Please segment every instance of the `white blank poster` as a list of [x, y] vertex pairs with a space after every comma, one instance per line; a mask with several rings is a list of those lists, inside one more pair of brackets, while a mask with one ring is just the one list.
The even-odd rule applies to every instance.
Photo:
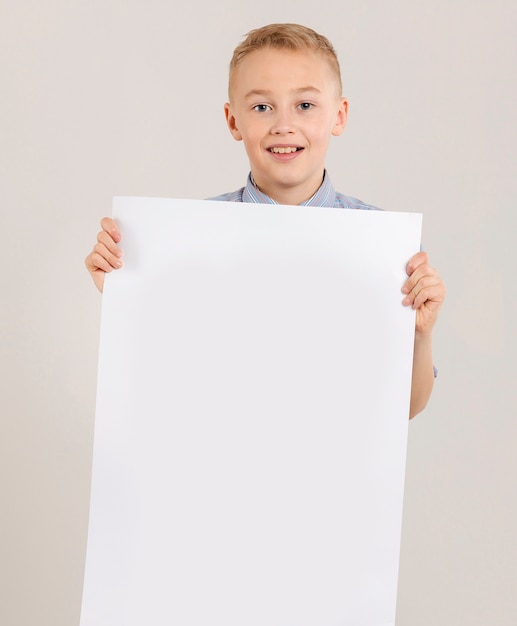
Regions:
[[394, 625], [415, 313], [401, 305], [406, 262], [420, 247], [421, 216], [416, 214], [185, 200], [119, 197], [114, 200], [114, 214], [123, 235], [124, 269], [107, 276], [103, 303], [89, 535], [81, 626], [385, 626]]

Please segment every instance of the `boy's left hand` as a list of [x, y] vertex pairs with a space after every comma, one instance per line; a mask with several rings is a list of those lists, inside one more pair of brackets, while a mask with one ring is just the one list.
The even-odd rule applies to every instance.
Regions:
[[403, 301], [404, 306], [412, 306], [416, 311], [416, 322], [415, 329], [418, 334], [430, 334], [438, 317], [440, 308], [445, 298], [446, 291], [445, 286], [437, 271], [428, 264], [428, 255], [424, 252], [419, 252], [410, 259], [406, 267], [406, 271], [409, 277], [402, 287], [402, 293], [407, 294]]

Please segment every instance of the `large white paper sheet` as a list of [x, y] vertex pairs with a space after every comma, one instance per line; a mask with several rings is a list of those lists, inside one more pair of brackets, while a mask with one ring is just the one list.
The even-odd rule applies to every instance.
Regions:
[[114, 214], [123, 235], [125, 269], [107, 277], [103, 302], [90, 521], [81, 626], [383, 626], [394, 625], [415, 313], [401, 305], [405, 263], [420, 246], [420, 214], [146, 198], [115, 198]]

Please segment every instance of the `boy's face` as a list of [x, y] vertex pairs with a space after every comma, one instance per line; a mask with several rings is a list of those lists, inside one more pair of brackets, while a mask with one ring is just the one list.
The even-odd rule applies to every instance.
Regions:
[[326, 154], [330, 137], [340, 135], [346, 124], [348, 103], [345, 98], [340, 97], [338, 81], [324, 55], [308, 51], [294, 51], [265, 48], [251, 53], [243, 59], [233, 74], [230, 90], [231, 102], [224, 105], [228, 126], [234, 138], [244, 143], [255, 182], [262, 191], [282, 204], [298, 204], [310, 198], [318, 189], [322, 181]]

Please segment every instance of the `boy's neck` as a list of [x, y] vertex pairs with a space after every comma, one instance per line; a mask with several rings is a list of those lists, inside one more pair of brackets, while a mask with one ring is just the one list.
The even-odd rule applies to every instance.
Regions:
[[318, 191], [323, 181], [324, 173], [322, 173], [321, 177], [316, 185], [312, 182], [305, 185], [287, 186], [271, 186], [267, 184], [261, 184], [254, 179], [255, 184], [259, 189], [263, 193], [279, 204], [290, 205], [299, 205], [308, 200]]

